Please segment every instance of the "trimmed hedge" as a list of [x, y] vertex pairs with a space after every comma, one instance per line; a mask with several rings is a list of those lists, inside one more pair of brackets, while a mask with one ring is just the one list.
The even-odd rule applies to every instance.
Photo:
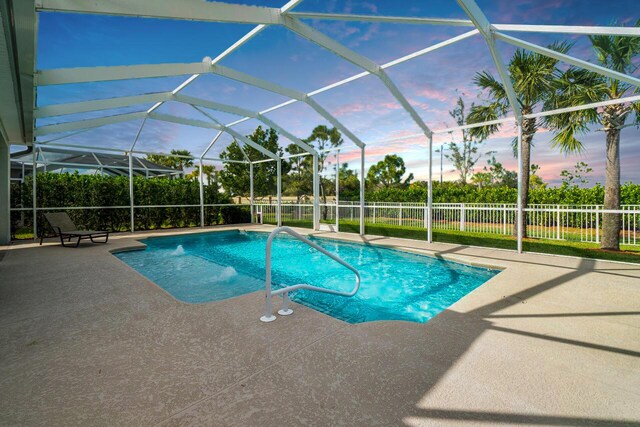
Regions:
[[[517, 203], [517, 189], [506, 187], [491, 187], [479, 188], [475, 186], [449, 182], [442, 183], [434, 182], [433, 187], [434, 203]], [[554, 204], [577, 205], [602, 204], [604, 199], [604, 187], [599, 184], [591, 188], [566, 187], [538, 188], [529, 191], [529, 204]], [[390, 188], [366, 193], [366, 200], [372, 202], [408, 202], [425, 203], [427, 196], [427, 187], [423, 182], [413, 184], [405, 189]], [[640, 204], [640, 184], [626, 183], [621, 186], [621, 204]]]
[[[37, 175], [37, 191], [36, 195], [38, 207], [70, 207], [89, 206], [98, 207], [119, 206], [123, 208], [106, 208], [75, 210], [71, 209], [67, 211], [75, 223], [90, 229], [106, 229], [112, 231], [121, 231], [128, 230], [130, 226], [129, 195], [129, 179], [125, 176], [109, 176], [70, 174], [46, 173]], [[168, 208], [135, 208], [135, 230], [147, 230], [168, 227], [187, 227], [200, 225], [199, 190], [199, 182], [190, 180], [176, 179], [134, 177], [134, 200], [136, 205], [199, 205], [192, 207]], [[229, 206], [227, 207], [205, 207], [205, 225], [244, 223], [251, 221], [248, 206]], [[12, 207], [32, 207], [32, 177], [27, 177], [24, 183], [12, 183], [11, 196]], [[204, 204], [232, 204], [230, 196], [217, 192], [213, 186], [204, 186]], [[15, 231], [22, 221], [24, 227], [32, 227], [31, 211], [27, 211], [22, 215], [18, 212], [12, 212], [12, 224]], [[39, 225], [46, 224], [42, 210], [38, 212], [38, 221]]]

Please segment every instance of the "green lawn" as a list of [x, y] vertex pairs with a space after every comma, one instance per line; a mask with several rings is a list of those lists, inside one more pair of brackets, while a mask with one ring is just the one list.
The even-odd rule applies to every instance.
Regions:
[[[540, 239], [524, 239], [523, 244], [523, 251], [534, 252], [618, 261], [640, 263], [640, 246], [622, 246], [620, 252], [602, 251], [597, 244], [580, 242]], [[492, 234], [463, 232], [450, 230], [433, 230], [433, 240], [438, 242], [516, 250], [516, 241], [514, 237]], [[365, 230], [366, 234], [422, 240], [426, 240], [426, 232], [424, 228], [420, 228], [382, 224], [367, 224]], [[359, 223], [355, 221], [340, 221], [340, 232], [359, 233]], [[312, 227], [311, 221], [291, 220], [284, 220], [283, 225], [308, 228]]]

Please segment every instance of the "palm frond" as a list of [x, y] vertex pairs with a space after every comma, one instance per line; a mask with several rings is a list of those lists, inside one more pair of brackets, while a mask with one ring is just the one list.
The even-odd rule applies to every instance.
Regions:
[[[504, 105], [496, 102], [488, 105], [473, 105], [467, 117], [467, 124], [480, 123], [495, 120], [502, 116], [506, 113]], [[469, 134], [473, 137], [482, 140], [487, 139], [492, 134], [498, 131], [501, 125], [488, 125], [469, 129]]]
[[[636, 37], [630, 37], [603, 35], [589, 36], [592, 43], [596, 56], [601, 64], [621, 73], [627, 73], [635, 69], [632, 59], [640, 53], [640, 40]], [[640, 19], [635, 24], [636, 27], [640, 26]], [[612, 25], [617, 26], [616, 21]]]
[[632, 103], [631, 107], [633, 111], [635, 116], [634, 123], [636, 126], [640, 127], [640, 102], [634, 102], [636, 103]]
[[553, 148], [557, 148], [565, 155], [572, 153], [580, 153], [584, 151], [584, 145], [576, 137], [576, 135], [584, 133], [588, 131], [588, 126], [586, 126], [580, 122], [574, 122], [568, 124], [565, 128], [559, 129], [551, 140], [551, 144]]
[[[589, 71], [572, 67], [559, 75], [553, 82], [554, 93], [546, 99], [544, 103], [544, 110], [552, 110], [598, 102], [609, 98], [609, 88], [604, 77]], [[571, 122], [580, 121], [588, 123], [595, 123], [600, 121], [596, 109], [588, 109], [560, 115], [548, 116], [543, 119], [546, 125], [555, 129], [560, 129], [565, 127]]]
[[489, 71], [483, 71], [476, 74], [473, 80], [475, 85], [479, 87], [484, 90], [487, 90], [492, 100], [497, 101], [504, 103], [508, 102], [507, 94], [503, 86]]
[[[520, 99], [522, 104], [532, 109], [538, 103], [546, 99], [553, 90], [553, 82], [558, 73], [557, 66], [558, 60], [540, 54], [518, 49], [514, 54], [509, 64], [509, 70], [512, 77], [514, 88]], [[567, 52], [572, 48], [572, 43], [564, 42], [556, 42], [548, 46], [551, 49], [563, 53]]]

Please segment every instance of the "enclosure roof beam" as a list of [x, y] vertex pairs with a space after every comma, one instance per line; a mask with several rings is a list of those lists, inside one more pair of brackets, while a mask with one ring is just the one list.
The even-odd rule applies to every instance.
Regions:
[[126, 107], [134, 105], [152, 103], [169, 100], [172, 96], [172, 92], [160, 92], [140, 95], [119, 97], [96, 100], [68, 103], [55, 104], [38, 107], [35, 110], [35, 118], [42, 118], [95, 111]]
[[592, 103], [569, 107], [552, 110], [544, 111], [536, 113], [527, 114], [523, 117], [530, 118], [534, 118], [566, 113], [570, 112], [602, 107], [612, 105], [622, 104], [636, 102], [640, 102], [640, 95], [636, 95], [634, 96], [614, 99]]
[[214, 64], [196, 63], [189, 64], [162, 64], [125, 66], [89, 67], [43, 70], [39, 71], [36, 77], [39, 85], [43, 85], [77, 83], [93, 81], [105, 81], [168, 76], [172, 75], [189, 74], [189, 70], [201, 73], [210, 72], [274, 93], [306, 103], [318, 113], [330, 122], [343, 133], [349, 137], [358, 147], [365, 146], [363, 142], [316, 102], [310, 99], [306, 94], [229, 68]]
[[[178, 2], [171, 0], [138, 0], [134, 2], [123, 0], [98, 1], [76, 0], [36, 0], [34, 9], [39, 11], [94, 14], [198, 21], [256, 24], [262, 28], [255, 27], [251, 32], [259, 32], [267, 25], [283, 25], [284, 14], [299, 19], [336, 20], [362, 22], [378, 22], [402, 24], [417, 24], [459, 26], [474, 26], [474, 20], [422, 17], [410, 17], [306, 12], [287, 12], [302, 0], [295, 0], [280, 8], [265, 7], [217, 2], [207, 2], [200, 0], [182, 0]], [[545, 25], [511, 24], [493, 24], [492, 27], [500, 31], [599, 35], [640, 36], [639, 28], [628, 27]], [[236, 49], [233, 45], [230, 49]]]
[[40, 86], [94, 82], [147, 78], [174, 76], [189, 74], [209, 72], [209, 65], [201, 62], [197, 63], [177, 63], [151, 64], [124, 66], [110, 66], [88, 67], [54, 69], [40, 70], [36, 72], [35, 79], [35, 83]]
[[275, 159], [279, 157], [240, 134], [238, 132], [223, 125], [164, 114], [153, 113], [149, 114], [145, 112], [137, 112], [86, 120], [76, 121], [51, 125], [43, 126], [36, 129], [36, 135], [38, 136], [50, 134], [99, 127], [111, 124], [126, 122], [142, 118], [146, 118], [189, 126], [221, 130], [235, 137], [269, 157]]
[[93, 128], [140, 119], [144, 119], [148, 114], [145, 112], [135, 112], [98, 118], [48, 125], [36, 128], [35, 133], [36, 136], [42, 136], [55, 133], [60, 133]]
[[422, 17], [379, 16], [373, 15], [351, 14], [321, 13], [307, 12], [291, 12], [286, 15], [299, 19], [335, 20], [344, 21], [367, 22], [396, 23], [394, 24], [420, 24], [437, 25], [460, 26], [469, 26], [473, 27], [473, 22], [469, 20], [459, 19], [436, 18]]
[[280, 15], [280, 9], [218, 2], [208, 2], [201, 0], [138, 0], [134, 1], [128, 0], [91, 1], [83, 0], [36, 0], [35, 4], [38, 11], [93, 14], [181, 20], [253, 24], [279, 24], [281, 20]]
[[[260, 145], [251, 140], [251, 139], [228, 127], [223, 125], [213, 117], [205, 111], [198, 106], [192, 105], [193, 108], [214, 122], [220, 129], [243, 142], [244, 144], [249, 146], [257, 150], [271, 159], [278, 160], [279, 156], [275, 153], [269, 151]], [[240, 148], [245, 158], [250, 161], [250, 160], [242, 148], [241, 146]]]
[[176, 93], [174, 100], [179, 102], [188, 104], [193, 106], [197, 106], [238, 115], [254, 118], [277, 131], [289, 139], [301, 148], [312, 154], [317, 154], [315, 149], [292, 134], [268, 118], [259, 113], [239, 107], [229, 105], [201, 99]]
[[387, 88], [392, 95], [400, 104], [427, 136], [431, 136], [431, 131], [414, 108], [404, 96], [382, 68], [369, 59], [349, 49], [340, 43], [300, 21], [289, 16], [286, 16], [284, 21], [287, 28], [293, 32], [310, 41], [328, 50], [368, 72], [377, 76]]
[[640, 79], [615, 71], [609, 69], [550, 49], [509, 36], [496, 31], [495, 36], [496, 38], [518, 47], [535, 52], [542, 55], [588, 70], [606, 77], [628, 83], [636, 87], [640, 87]]
[[211, 68], [215, 73], [234, 80], [253, 86], [303, 102], [308, 105], [354, 142], [359, 147], [363, 147], [364, 143], [339, 121], [325, 109], [307, 95], [301, 92], [292, 89], [286, 88], [271, 82], [251, 76], [247, 74], [218, 65], [212, 65]]
[[214, 137], [208, 145], [200, 156], [200, 160], [201, 160], [207, 155], [209, 151], [222, 135], [225, 132], [219, 131]]
[[601, 26], [578, 26], [556, 25], [538, 25], [516, 24], [494, 24], [491, 25], [494, 30], [513, 32], [526, 32], [564, 34], [599, 35], [640, 37], [640, 27], [623, 27]]
[[223, 126], [218, 124], [203, 121], [199, 120], [158, 113], [152, 113], [147, 115], [149, 119], [150, 119], [172, 123], [190, 126], [195, 127], [206, 128], [210, 129], [223, 130]]
[[516, 95], [510, 76], [510, 74], [497, 48], [490, 23], [483, 12], [477, 5], [474, 0], [456, 0], [459, 5], [469, 17], [485, 39], [505, 90], [510, 104], [518, 123], [522, 123], [522, 117], [521, 106]]
[[[36, 147], [52, 147], [73, 148], [85, 152], [88, 150], [96, 150], [99, 152], [110, 152], [123, 153], [122, 149], [118, 149], [106, 147], [81, 146], [75, 145], [56, 143], [45, 144], [41, 143], [36, 143]], [[152, 152], [136, 150], [130, 150], [131, 154], [137, 154], [169, 156], [188, 158], [194, 158], [187, 156], [182, 156], [169, 153], [159, 152]], [[205, 160], [218, 161], [232, 163], [239, 163], [246, 164], [247, 162], [238, 160], [218, 159], [220, 158], [201, 157]], [[149, 169], [152, 170], [170, 172], [168, 169]]]
[[268, 118], [259, 113], [242, 108], [179, 94], [174, 95], [171, 91], [158, 93], [141, 95], [82, 102], [50, 105], [36, 109], [36, 116], [39, 118], [96, 111], [129, 106], [139, 104], [150, 103], [164, 101], [174, 101], [203, 107], [211, 109], [254, 118], [273, 128], [288, 138], [306, 151], [314, 154], [315, 150], [310, 146]]

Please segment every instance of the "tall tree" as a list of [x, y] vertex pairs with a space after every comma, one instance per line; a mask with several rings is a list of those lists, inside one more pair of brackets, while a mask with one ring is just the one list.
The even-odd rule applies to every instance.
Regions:
[[295, 196], [297, 204], [301, 202], [302, 197], [312, 194], [313, 190], [312, 185], [313, 181], [312, 168], [312, 156], [299, 156], [307, 152], [295, 144], [291, 144], [284, 150], [290, 155], [296, 156], [289, 159], [288, 164], [289, 173], [286, 177], [284, 189], [286, 195]]
[[[220, 182], [225, 191], [233, 196], [248, 196], [250, 191], [250, 180], [249, 165], [240, 163], [225, 163], [224, 167], [220, 172]], [[277, 187], [277, 164], [273, 161], [254, 164], [254, 195], [260, 196], [276, 195]], [[246, 160], [243, 151], [251, 161], [264, 160], [265, 156], [257, 150], [248, 146], [241, 146], [235, 139], [225, 150], [220, 153], [220, 158], [227, 160]], [[272, 129], [265, 130], [259, 125], [253, 134], [246, 136], [257, 144], [282, 157], [283, 151], [278, 145], [278, 134]], [[282, 162], [282, 171], [283, 177], [288, 171], [288, 163]]]
[[[511, 82], [517, 95], [517, 99], [523, 114], [530, 114], [546, 100], [553, 91], [553, 83], [559, 72], [557, 65], [558, 61], [543, 55], [518, 49], [511, 58], [508, 66]], [[494, 120], [505, 116], [510, 109], [509, 101], [504, 87], [490, 72], [484, 71], [477, 74], [474, 79], [475, 85], [488, 93], [489, 99], [487, 104], [473, 106], [467, 119], [469, 123], [477, 123]], [[521, 179], [524, 190], [521, 197], [522, 206], [526, 208], [528, 204], [529, 175], [531, 160], [531, 150], [533, 139], [539, 125], [535, 118], [523, 119], [522, 126], [522, 156], [521, 161], [523, 173]], [[472, 129], [470, 133], [474, 136], [485, 140], [500, 129], [501, 125], [491, 125]], [[569, 49], [571, 44], [565, 43], [554, 43], [549, 48], [565, 54]], [[526, 236], [526, 213], [522, 219], [523, 236]], [[514, 152], [517, 145], [517, 138], [513, 138]], [[514, 235], [518, 229], [514, 227]]]
[[[319, 152], [318, 161], [318, 173], [321, 174], [325, 169], [328, 164], [327, 160], [328, 154], [325, 150], [332, 148], [336, 148], [342, 145], [344, 141], [340, 132], [335, 127], [331, 128], [324, 125], [318, 125], [313, 129], [311, 134], [305, 141], [314, 147]], [[323, 218], [326, 219], [328, 212], [327, 201], [326, 180], [320, 179], [320, 194], [322, 202], [325, 206], [323, 210]]]
[[588, 174], [594, 170], [586, 163], [581, 161], [576, 163], [572, 172], [566, 169], [561, 171], [560, 175], [562, 178], [562, 187], [569, 187], [573, 186], [578, 187], [583, 186], [587, 186], [589, 182]]
[[[469, 129], [462, 129], [462, 141], [459, 143], [452, 142], [448, 144], [448, 148], [451, 153], [444, 156], [452, 162], [455, 169], [459, 172], [460, 180], [463, 184], [467, 183], [468, 178], [472, 175], [474, 167], [481, 156], [478, 153], [478, 149], [482, 141], [475, 138]], [[465, 110], [465, 105], [462, 97], [459, 97], [455, 108], [449, 112], [450, 116], [455, 119], [457, 126], [463, 126], [467, 124], [467, 116]], [[474, 103], [470, 106], [473, 110]]]
[[[583, 151], [583, 144], [577, 137], [590, 131], [592, 125], [602, 125], [606, 138], [605, 156], [606, 157], [604, 207], [609, 210], [620, 210], [620, 132], [630, 117], [635, 115], [634, 124], [640, 127], [640, 103], [610, 105], [597, 109], [584, 110], [546, 117], [545, 124], [556, 131], [552, 143], [566, 153]], [[554, 83], [555, 94], [545, 104], [546, 108], [553, 109], [621, 98], [634, 92], [634, 87], [619, 81], [587, 70], [570, 67]], [[632, 74], [637, 68], [634, 62], [640, 54], [640, 38], [604, 35], [597, 35], [590, 38], [598, 62], [605, 67], [621, 73]], [[620, 214], [603, 214], [601, 248], [611, 250], [619, 250], [619, 238], [621, 226]], [[640, 26], [640, 19], [634, 26]]]
[[413, 174], [411, 173], [403, 180], [406, 173], [406, 167], [404, 161], [400, 156], [394, 154], [392, 155], [386, 155], [384, 159], [373, 165], [370, 168], [367, 175], [367, 183], [371, 189], [397, 187], [405, 187], [409, 185], [413, 179]]
[[358, 200], [360, 195], [360, 181], [357, 172], [356, 172], [349, 168], [348, 163], [341, 163], [339, 168], [340, 196], [340, 200]]

